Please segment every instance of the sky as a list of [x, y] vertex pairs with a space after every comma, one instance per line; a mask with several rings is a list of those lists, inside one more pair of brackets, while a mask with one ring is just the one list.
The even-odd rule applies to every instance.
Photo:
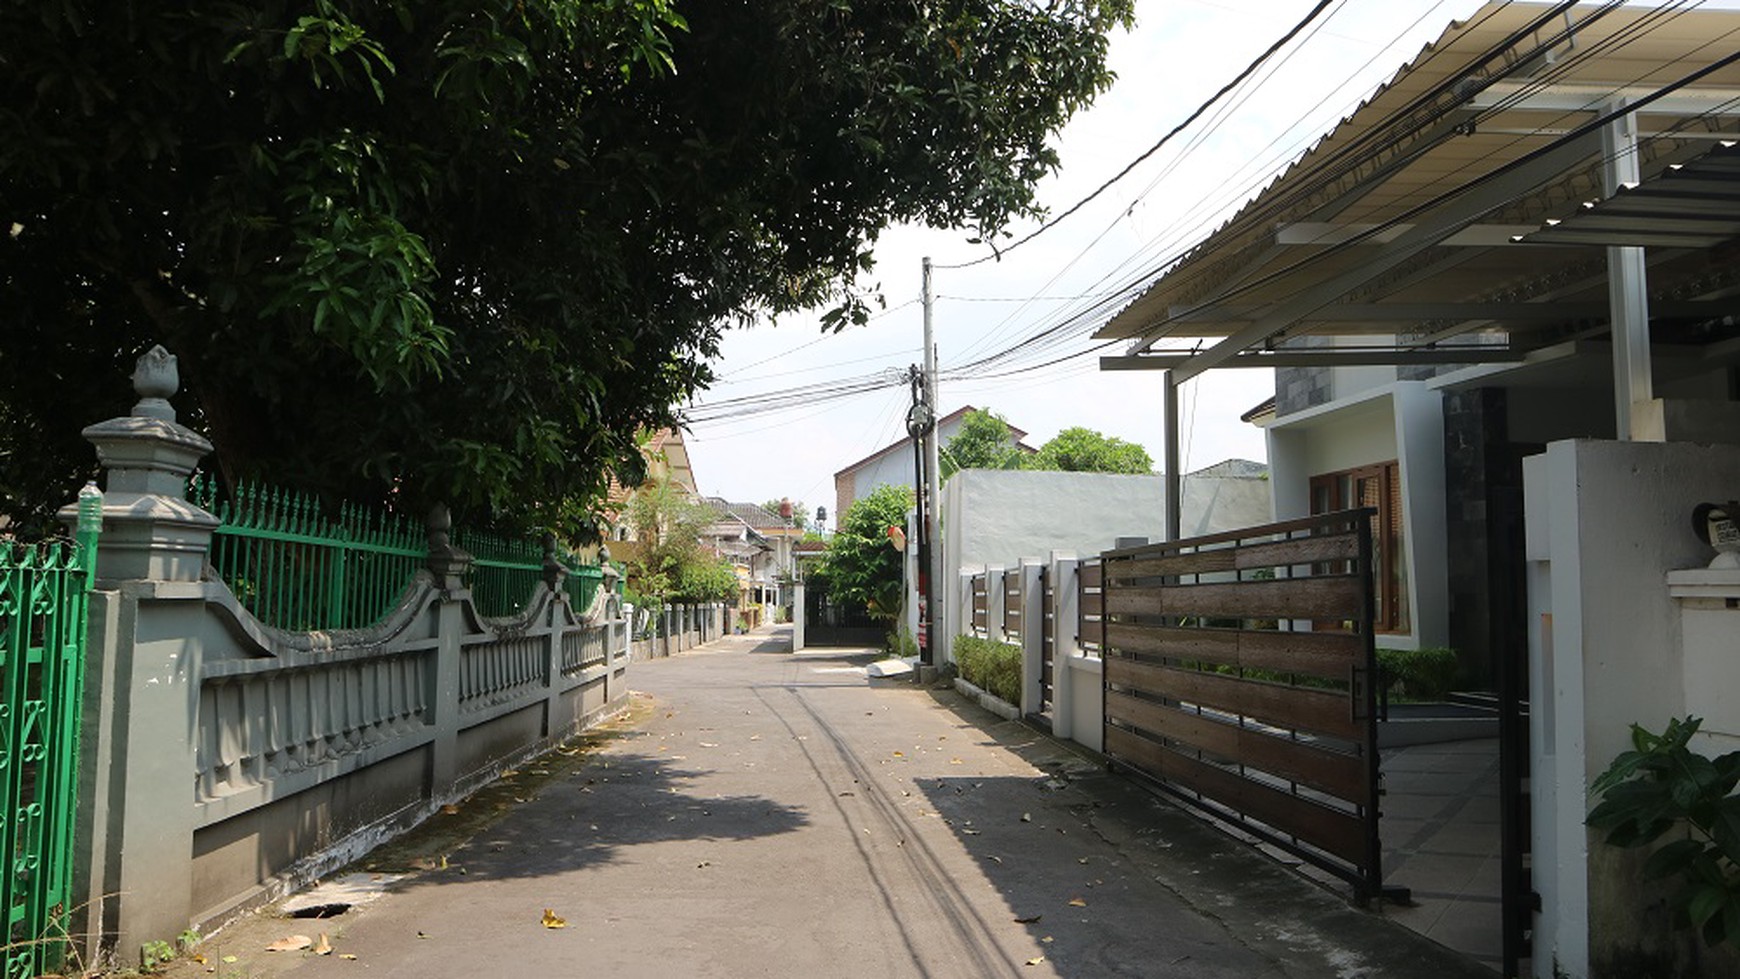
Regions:
[[[1162, 443], [1161, 382], [1157, 372], [1100, 372], [1097, 345], [1087, 337], [1116, 307], [1087, 320], [1079, 315], [1110, 291], [1151, 279], [1165, 264], [1212, 231], [1456, 19], [1478, 10], [1480, 0], [1339, 0], [1260, 72], [1078, 213], [997, 260], [949, 269], [990, 253], [964, 232], [898, 226], [883, 233], [875, 248], [876, 267], [859, 285], [878, 288], [888, 306], [865, 326], [825, 335], [816, 312], [728, 331], [714, 369], [720, 378], [695, 406], [815, 383], [899, 375], [922, 358], [921, 262], [933, 259], [933, 327], [939, 355], [939, 415], [969, 404], [1002, 415], [1037, 447], [1064, 428], [1082, 426], [1141, 445], [1158, 461]], [[1316, 0], [1138, 0], [1134, 30], [1114, 33], [1109, 56], [1118, 81], [1055, 137], [1062, 167], [1038, 187], [1038, 199], [1055, 215], [1081, 200], [1161, 139], [1308, 13]], [[833, 473], [905, 436], [903, 421], [910, 395], [904, 382], [845, 399], [796, 405], [776, 413], [693, 424], [685, 439], [702, 493], [750, 503], [789, 497], [813, 513], [818, 505], [834, 509]], [[1238, 417], [1274, 393], [1271, 369], [1209, 371], [1181, 388], [1181, 447], [1186, 472], [1229, 458], [1267, 460], [1262, 431]], [[964, 366], [1058, 325], [1043, 345], [1001, 365], [963, 370]], [[1030, 220], [1011, 227], [1018, 239], [1040, 224]]]

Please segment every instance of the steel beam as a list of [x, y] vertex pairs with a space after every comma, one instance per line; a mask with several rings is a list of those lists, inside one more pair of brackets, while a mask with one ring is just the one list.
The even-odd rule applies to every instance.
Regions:
[[1290, 301], [1175, 369], [1180, 383], [1235, 357], [1238, 353], [1277, 334], [1307, 316], [1331, 304], [1355, 288], [1383, 274], [1502, 205], [1533, 190], [1588, 157], [1598, 147], [1598, 134], [1589, 133], [1497, 171], [1415, 220], [1415, 226], [1377, 254], [1368, 263], [1302, 289]]

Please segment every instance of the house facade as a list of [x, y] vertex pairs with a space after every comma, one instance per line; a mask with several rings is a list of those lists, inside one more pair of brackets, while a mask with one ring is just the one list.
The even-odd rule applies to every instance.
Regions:
[[1700, 547], [1687, 530], [1692, 504], [1740, 481], [1730, 444], [1740, 442], [1740, 79], [1733, 57], [1740, 12], [1632, 7], [1558, 9], [1542, 4], [1491, 4], [1454, 25], [1217, 231], [1137, 295], [1098, 334], [1130, 343], [1106, 368], [1157, 370], [1168, 407], [1181, 384], [1207, 369], [1272, 368], [1276, 398], [1246, 416], [1267, 431], [1277, 519], [1352, 507], [1372, 508], [1379, 645], [1454, 647], [1464, 687], [1495, 691], [1519, 737], [1504, 743], [1508, 785], [1505, 904], [1537, 976], [1618, 975], [1641, 954], [1674, 975], [1703, 953], [1652, 911], [1637, 868], [1583, 828], [1594, 778], [1625, 745], [1632, 721], [1659, 730], [1669, 716], [1703, 710], [1712, 737], [1726, 737], [1740, 719], [1697, 698], [1700, 656], [1684, 648], [1678, 608], [1705, 584], [1674, 583]]
[[[915, 486], [916, 466], [911, 439], [900, 439], [835, 472], [834, 480], [836, 492], [835, 519], [842, 517], [853, 501], [865, 497], [882, 485]], [[967, 414], [977, 409], [967, 404], [937, 419], [937, 436], [939, 445], [944, 445], [958, 433]], [[1011, 437], [1018, 448], [1030, 452], [1035, 451], [1021, 441], [1027, 433], [1010, 425]]]

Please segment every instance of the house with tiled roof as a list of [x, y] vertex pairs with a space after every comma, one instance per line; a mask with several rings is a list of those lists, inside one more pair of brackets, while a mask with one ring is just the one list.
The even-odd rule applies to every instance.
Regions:
[[804, 532], [790, 517], [782, 517], [757, 504], [730, 502], [720, 497], [709, 497], [705, 500], [717, 510], [720, 518], [707, 528], [705, 542], [714, 553], [732, 560], [740, 569], [740, 576], [745, 592], [745, 603], [783, 605], [787, 600], [786, 589], [793, 570], [793, 546]]
[[[837, 471], [834, 477], [836, 492], [836, 515], [843, 515], [852, 502], [866, 496], [882, 485], [914, 486], [916, 469], [912, 441], [908, 438], [902, 438]], [[971, 405], [965, 405], [937, 420], [938, 440], [943, 446], [958, 433], [967, 414], [978, 409]], [[1022, 441], [1027, 433], [1011, 424], [1010, 432], [1016, 447], [1026, 452], [1036, 451]]]
[[[641, 486], [655, 485], [666, 480], [680, 493], [691, 499], [698, 499], [700, 495], [682, 432], [670, 427], [651, 432], [641, 450], [646, 463], [647, 479]], [[627, 519], [628, 506], [641, 487], [626, 487], [612, 478], [608, 488], [603, 513], [606, 522], [605, 535], [609, 541], [612, 557], [624, 561], [635, 549], [636, 532]]]

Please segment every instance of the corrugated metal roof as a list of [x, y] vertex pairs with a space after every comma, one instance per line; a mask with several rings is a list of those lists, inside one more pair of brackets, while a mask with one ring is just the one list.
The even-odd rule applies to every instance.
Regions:
[[[1524, 347], [1560, 338], [1569, 321], [1544, 314], [1542, 302], [1605, 320], [1603, 267], [1587, 248], [1563, 245], [1519, 246], [1510, 237], [1599, 193], [1602, 175], [1599, 147], [1558, 144], [1563, 134], [1591, 121], [1606, 98], [1652, 90], [1732, 54], [1740, 34], [1740, 12], [1617, 9], [1593, 21], [1586, 12], [1568, 37], [1557, 19], [1535, 24], [1547, 7], [1491, 3], [1465, 21], [1457, 22], [1223, 226], [1162, 274], [1094, 335], [1138, 342], [1223, 338], [1244, 332], [1307, 292], [1350, 284], [1330, 298], [1297, 303], [1304, 312], [1241, 349], [1256, 354], [1303, 335], [1425, 338], [1432, 342], [1469, 330], [1500, 331], [1500, 342]], [[1714, 117], [1690, 108], [1740, 97], [1740, 68], [1730, 65], [1637, 115], [1643, 134], [1676, 134], [1643, 140], [1638, 156], [1646, 177], [1708, 150], [1712, 135], [1736, 130], [1740, 103], [1730, 102]], [[1694, 280], [1708, 274], [1703, 261], [1669, 255], [1652, 258], [1651, 287], [1673, 296], [1699, 296]], [[1483, 200], [1464, 187], [1482, 176], [1491, 188], [1551, 148], [1557, 168], [1547, 180]], [[1414, 231], [1427, 242], [1387, 267], [1375, 259], [1399, 254], [1387, 243]], [[1438, 232], [1434, 216], [1479, 205], [1478, 216]]]
[[1654, 178], [1638, 184], [1620, 187], [1613, 196], [1589, 202], [1562, 219], [1551, 219], [1540, 230], [1516, 237], [1524, 244], [1668, 247], [1697, 249], [1714, 247], [1740, 237], [1740, 145], [1726, 141], [1705, 155], [1681, 165], [1672, 166]]

